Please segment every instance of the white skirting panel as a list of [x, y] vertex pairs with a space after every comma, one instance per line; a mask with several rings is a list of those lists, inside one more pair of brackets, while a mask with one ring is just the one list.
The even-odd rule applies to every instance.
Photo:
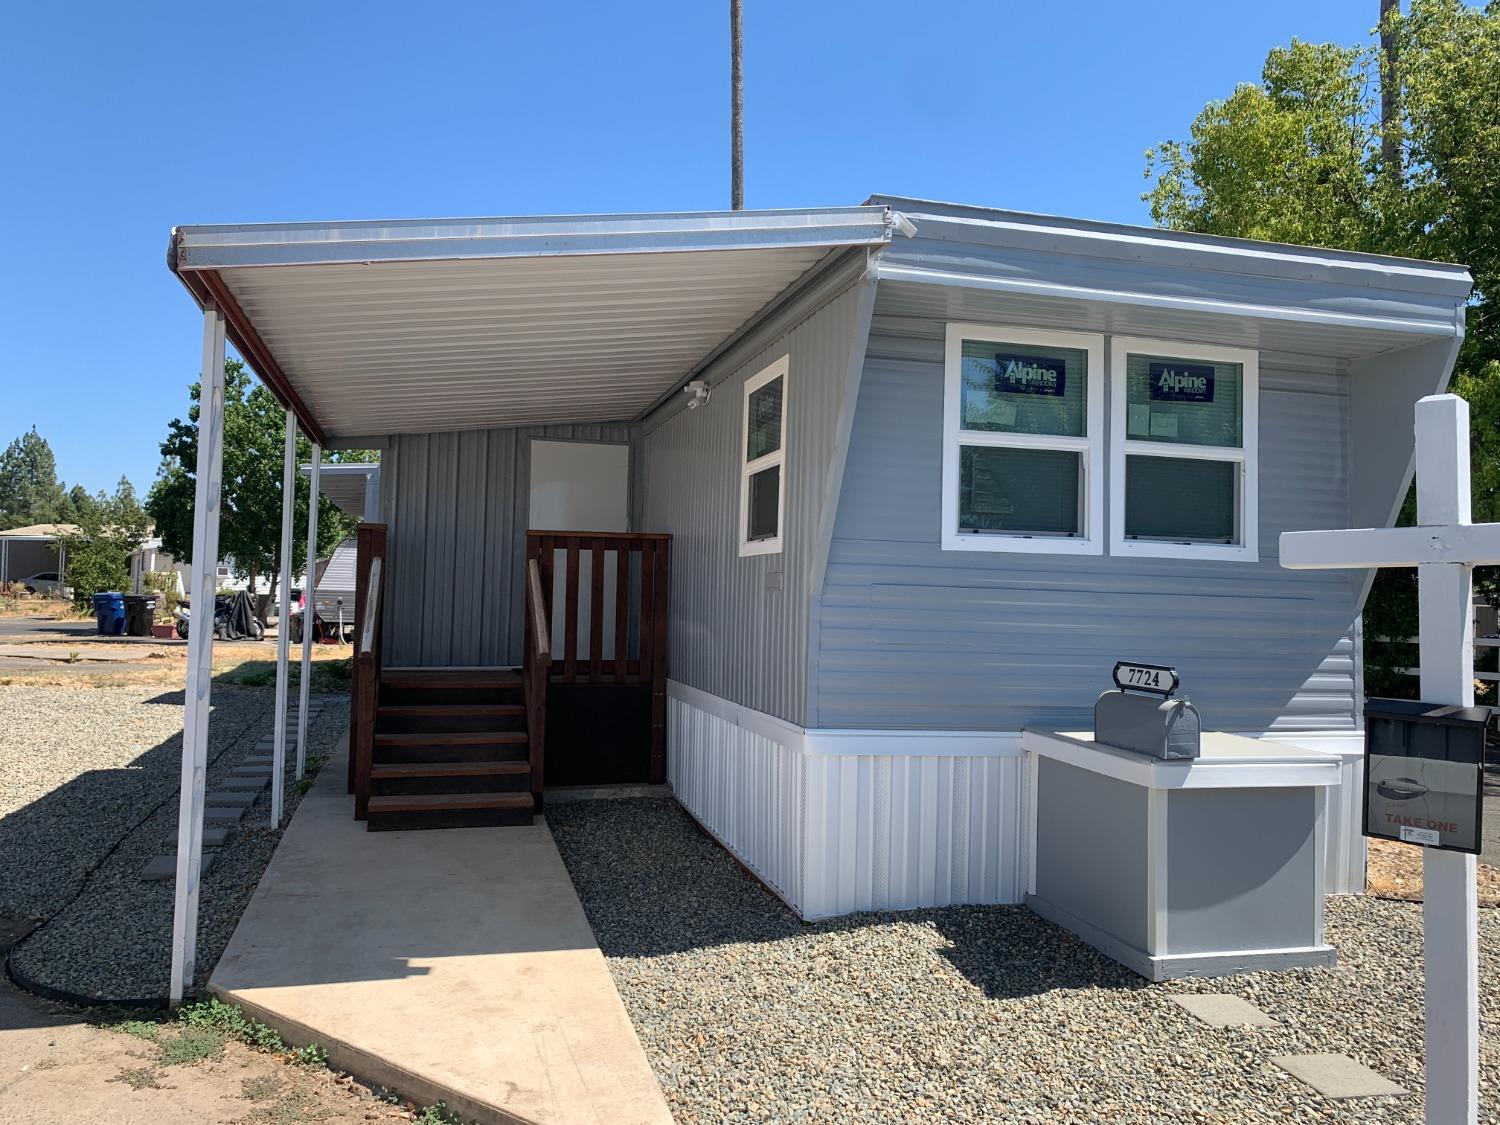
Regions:
[[[1028, 781], [1017, 733], [805, 729], [669, 680], [667, 773], [676, 797], [695, 819], [805, 920], [859, 911], [912, 909], [933, 906], [1022, 902], [1026, 890]], [[1280, 733], [1260, 736], [1340, 757], [1342, 784], [1329, 792], [1326, 814], [1326, 893], [1363, 893], [1366, 853], [1361, 829], [1362, 734]]]
[[1337, 756], [1341, 762], [1341, 783], [1328, 791], [1326, 811], [1325, 891], [1329, 894], [1363, 894], [1366, 886], [1366, 842], [1362, 832], [1364, 768], [1364, 736], [1361, 731], [1345, 732], [1268, 733], [1260, 737], [1304, 749], [1316, 750]]
[[1018, 737], [920, 732], [808, 731], [675, 682], [669, 684], [668, 777], [678, 801], [712, 834], [806, 920], [865, 910], [894, 910], [953, 904], [1015, 903], [1022, 900], [1022, 793]]
[[795, 743], [801, 733], [789, 725], [790, 737], [778, 740], [775, 730], [753, 730], [723, 712], [732, 706], [703, 693], [695, 694], [722, 704], [712, 710], [686, 702], [674, 689], [668, 698], [667, 775], [677, 800], [724, 846], [796, 910], [801, 899], [801, 861], [803, 847], [801, 754]]
[[1021, 901], [1022, 841], [1021, 758], [1013, 753], [985, 756], [922, 754], [854, 755], [818, 752], [805, 757], [807, 871], [801, 914], [810, 919], [858, 911], [907, 909], [962, 904], [1012, 903]]

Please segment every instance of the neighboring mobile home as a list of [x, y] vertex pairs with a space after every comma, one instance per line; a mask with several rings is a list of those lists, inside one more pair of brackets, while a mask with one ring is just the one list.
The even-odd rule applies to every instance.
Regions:
[[[379, 657], [397, 710], [457, 689], [434, 668], [506, 669], [541, 660], [546, 709], [529, 711], [518, 740], [547, 733], [545, 782], [666, 778], [689, 813], [806, 918], [872, 908], [1019, 901], [1024, 892], [1026, 780], [1017, 743], [1023, 726], [1083, 728], [1117, 658], [1174, 664], [1207, 726], [1344, 754], [1352, 781], [1362, 725], [1360, 613], [1370, 574], [1281, 570], [1275, 552], [1283, 530], [1390, 524], [1411, 479], [1413, 402], [1445, 387], [1461, 339], [1470, 278], [1461, 267], [876, 196], [865, 207], [799, 211], [181, 228], [173, 234], [174, 270], [318, 443], [381, 450]], [[412, 712], [364, 749], [362, 814], [403, 809], [400, 786], [381, 789], [381, 751], [422, 741], [423, 712]], [[1362, 876], [1362, 849], [1346, 783], [1329, 816], [1329, 887], [1353, 887]], [[513, 795], [529, 819], [545, 778], [529, 775]]]

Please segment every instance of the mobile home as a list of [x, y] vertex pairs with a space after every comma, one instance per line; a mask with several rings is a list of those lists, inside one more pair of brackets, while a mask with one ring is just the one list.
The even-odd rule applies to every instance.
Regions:
[[[1024, 727], [1085, 728], [1118, 658], [1176, 666], [1207, 727], [1329, 752], [1346, 773], [1327, 815], [1329, 889], [1359, 885], [1363, 853], [1353, 808], [1362, 705], [1360, 613], [1371, 573], [1283, 571], [1276, 556], [1281, 531], [1392, 523], [1412, 475], [1412, 404], [1445, 387], [1462, 335], [1470, 278], [1461, 267], [879, 196], [860, 207], [787, 211], [178, 228], [172, 266], [209, 315], [320, 445], [381, 449], [379, 519], [363, 525], [356, 596], [367, 619], [369, 718], [356, 720], [350, 786], [372, 827], [528, 818], [558, 782], [665, 781], [686, 810], [804, 918], [868, 909], [1021, 901], [1026, 888], [1028, 783], [1019, 737]], [[426, 760], [487, 728], [527, 764], [506, 779], [475, 782], [447, 809], [432, 778], [416, 803], [380, 771], [385, 751], [430, 737]], [[515, 701], [488, 726], [448, 727], [466, 691]], [[382, 728], [384, 704], [431, 709]]]

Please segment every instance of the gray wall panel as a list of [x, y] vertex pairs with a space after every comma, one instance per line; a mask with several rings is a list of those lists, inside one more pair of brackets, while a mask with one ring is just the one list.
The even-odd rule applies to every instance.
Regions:
[[382, 515], [390, 526], [384, 658], [389, 665], [455, 665], [510, 666], [521, 662], [521, 599], [530, 475], [530, 442], [533, 438], [632, 443], [632, 522], [638, 526], [640, 458], [628, 424], [566, 425], [391, 436], [382, 458]]
[[[709, 404], [691, 411], [679, 409], [649, 425], [644, 440], [644, 530], [669, 532], [674, 536], [669, 673], [674, 680], [798, 724], [804, 717], [808, 626], [808, 578], [828, 466], [833, 456], [842, 391], [856, 337], [861, 286], [854, 285], [815, 309], [790, 307], [758, 329], [756, 350], [737, 349], [705, 374], [714, 388]], [[737, 552], [744, 382], [785, 353], [790, 357], [785, 420], [786, 486], [782, 553], [741, 558]]]
[[[817, 689], [809, 726], [1013, 730], [1029, 724], [1078, 728], [1091, 723], [1091, 706], [1119, 657], [1175, 664], [1209, 727], [1220, 729], [1353, 729], [1355, 722], [1354, 594], [1339, 572], [1285, 571], [1276, 562], [1278, 534], [1285, 530], [1348, 526], [1348, 379], [1330, 361], [1265, 355], [1261, 382], [1259, 563], [942, 551], [939, 544], [943, 374], [943, 322], [884, 318], [884, 297], [877, 300], [825, 587], [818, 608]], [[996, 298], [995, 322], [1008, 323]]]
[[1183, 790], [1168, 794], [1169, 836], [1167, 894], [1170, 922], [1168, 939], [1171, 953], [1315, 945], [1320, 939], [1316, 913], [1309, 910], [1319, 857], [1316, 832], [1318, 792], [1308, 788], [1235, 790]]
[[1043, 756], [1038, 760], [1036, 864], [1036, 895], [1078, 917], [1082, 917], [1141, 950], [1148, 948], [1147, 915], [1149, 908], [1147, 857], [1144, 845], [1148, 812], [1147, 789]]

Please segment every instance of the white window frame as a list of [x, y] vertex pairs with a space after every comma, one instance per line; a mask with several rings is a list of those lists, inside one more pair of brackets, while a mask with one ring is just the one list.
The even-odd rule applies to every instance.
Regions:
[[[1259, 377], [1257, 350], [1196, 344], [1173, 340], [1118, 336], [1111, 339], [1110, 360], [1112, 402], [1111, 439], [1111, 553], [1118, 556], [1233, 561], [1258, 561], [1258, 405]], [[1127, 437], [1127, 358], [1131, 353], [1241, 365], [1242, 423], [1241, 444], [1238, 448], [1137, 440]], [[1240, 542], [1236, 544], [1125, 538], [1126, 457], [1137, 455], [1232, 462], [1238, 465], [1236, 477], [1236, 521]]]
[[[950, 322], [946, 328], [942, 481], [942, 550], [1056, 554], [1101, 555], [1104, 550], [1104, 338], [1102, 334], [1049, 330], [989, 324]], [[961, 427], [962, 344], [966, 340], [1084, 350], [1087, 362], [1085, 436], [1076, 437], [965, 430]], [[1079, 536], [1015, 533], [972, 533], [959, 530], [960, 446], [979, 446], [1074, 451], [1079, 453], [1084, 513]]]
[[[786, 521], [785, 505], [787, 480], [786, 452], [789, 430], [789, 355], [784, 355], [745, 381], [743, 392], [741, 439], [736, 453], [741, 465], [738, 543], [740, 557], [780, 553], [783, 549]], [[780, 443], [776, 450], [753, 460], [746, 460], [748, 448], [750, 398], [753, 393], [778, 378], [784, 380], [781, 407]], [[748, 538], [749, 492], [751, 477], [762, 470], [779, 466], [778, 487], [777, 532], [773, 538], [753, 540]]]

